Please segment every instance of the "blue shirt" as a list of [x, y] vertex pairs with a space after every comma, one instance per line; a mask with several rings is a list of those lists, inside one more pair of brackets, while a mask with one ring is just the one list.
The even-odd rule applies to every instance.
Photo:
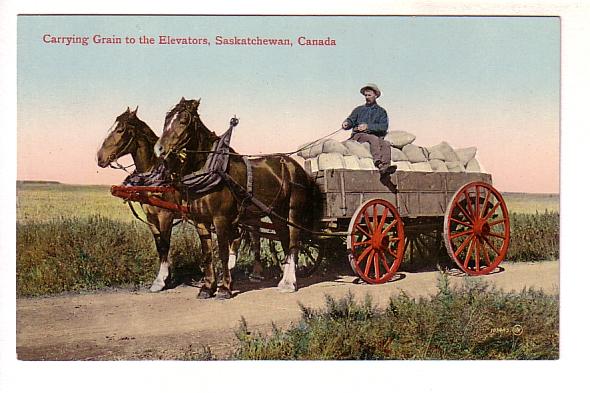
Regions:
[[[353, 128], [365, 122], [368, 126], [366, 133], [373, 134], [380, 137], [384, 137], [386, 135], [388, 127], [388, 116], [386, 110], [375, 103], [372, 105], [363, 105], [354, 109], [351, 114], [346, 120], [349, 124], [348, 130], [349, 129]], [[353, 131], [354, 135], [357, 131]]]

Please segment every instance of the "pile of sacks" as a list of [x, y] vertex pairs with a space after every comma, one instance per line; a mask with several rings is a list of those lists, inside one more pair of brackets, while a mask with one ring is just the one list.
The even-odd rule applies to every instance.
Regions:
[[[484, 172], [476, 157], [477, 149], [473, 147], [455, 149], [444, 141], [434, 146], [424, 147], [413, 144], [416, 138], [413, 134], [403, 131], [392, 131], [387, 134], [385, 138], [391, 145], [391, 152], [392, 164], [396, 165], [399, 171], [446, 172]], [[333, 169], [375, 170], [368, 143], [361, 144], [355, 141], [349, 140], [341, 142], [330, 139], [307, 145], [297, 154], [306, 160], [313, 173], [320, 170]]]

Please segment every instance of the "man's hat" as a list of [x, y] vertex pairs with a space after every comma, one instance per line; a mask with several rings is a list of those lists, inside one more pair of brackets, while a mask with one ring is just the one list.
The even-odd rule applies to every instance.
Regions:
[[382, 94], [377, 86], [377, 85], [369, 83], [370, 84], [367, 84], [360, 89], [360, 93], [363, 94], [366, 89], [370, 89], [374, 91], [375, 92], [377, 97], [378, 97]]

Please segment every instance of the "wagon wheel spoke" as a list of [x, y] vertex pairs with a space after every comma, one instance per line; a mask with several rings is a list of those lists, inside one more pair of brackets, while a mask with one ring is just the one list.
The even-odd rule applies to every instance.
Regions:
[[454, 253], [454, 254], [457, 258], [459, 255], [470, 242], [471, 240], [474, 236], [472, 233], [468, 238], [464, 240], [460, 246]]
[[473, 234], [473, 230], [470, 229], [465, 231], [456, 233], [450, 236], [450, 239], [455, 239], [459, 237], [465, 236], [471, 234]]
[[[371, 225], [369, 216], [367, 210], [366, 212], [365, 210], [363, 215], [365, 220], [365, 224], [368, 230], [368, 231], [372, 233], [374, 230]], [[371, 236], [370, 234], [369, 236]]]
[[503, 218], [502, 218], [495, 221], [490, 222], [487, 224], [491, 227], [500, 224], [505, 224], [506, 222], [507, 221]]
[[469, 216], [472, 217], [474, 217], [474, 213], [472, 204], [471, 203], [471, 198], [470, 193], [468, 189], [465, 189], [464, 193], [466, 202], [467, 211], [469, 212]]
[[486, 195], [486, 196], [483, 203], [481, 212], [480, 217], [484, 217], [486, 215], [487, 207], [488, 209], [489, 198], [491, 194], [491, 191], [487, 190]]
[[490, 247], [497, 255], [500, 255], [501, 253], [496, 247], [495, 245], [491, 243], [491, 242], [487, 237], [483, 236], [482, 238]]
[[364, 274], [367, 276], [369, 275], [370, 270], [372, 263], [373, 258], [375, 254], [375, 250], [371, 250], [371, 251], [368, 258], [367, 257], [367, 262], [365, 266]]
[[[377, 231], [381, 231], [383, 228], [390, 212], [389, 211], [387, 207], [385, 207], [385, 209], [380, 219], [377, 227]], [[383, 231], [383, 233], [387, 233], [387, 231]]]
[[373, 264], [374, 266], [375, 278], [379, 278], [380, 276], [380, 269], [379, 264], [380, 260], [379, 256], [379, 252], [376, 252], [374, 255], [374, 259]]
[[497, 237], [495, 238], [505, 239], [505, 236], [502, 234], [500, 233], [490, 232], [489, 231], [488, 236]]
[[471, 223], [473, 223], [473, 219], [471, 215], [459, 204], [457, 204], [456, 207], [463, 213], [464, 217], [468, 219]]
[[364, 229], [361, 225], [359, 225], [355, 228], [357, 229], [368, 238], [372, 237], [371, 236], [369, 232]]
[[490, 260], [489, 254], [486, 246], [485, 243], [481, 243], [481, 247], [483, 251], [485, 261], [487, 266], [489, 266], [493, 263]]
[[452, 217], [450, 219], [451, 221], [459, 224], [464, 226], [472, 228], [473, 227], [472, 223], [465, 222]]
[[358, 259], [358, 263], [357, 263], [360, 267], [360, 263], [363, 261], [370, 251], [372, 251], [372, 247], [366, 247], [363, 252], [359, 255]]
[[500, 205], [500, 202], [498, 201], [489, 212], [485, 215], [483, 219], [486, 221], [490, 219], [490, 218], [494, 213]]
[[379, 251], [381, 258], [380, 258], [383, 263], [384, 268], [385, 266], [386, 272], [388, 272], [390, 271], [390, 267], [387, 263], [387, 261], [385, 253], [383, 251]]
[[474, 237], [472, 237], [469, 243], [469, 248], [468, 246], [467, 254], [464, 261], [463, 262], [463, 266], [464, 268], [468, 268], [468, 265], [471, 258], [471, 255], [473, 251], [473, 246], [475, 242], [474, 239]]
[[397, 219], [394, 219], [387, 227], [384, 231], [383, 229], [383, 233], [389, 233], [394, 226], [397, 225], [398, 222]]
[[476, 271], [480, 271], [480, 242], [478, 238], [479, 237], [475, 237], [475, 269]]
[[354, 242], [353, 241], [354, 246], [370, 245], [371, 243], [371, 241], [369, 240], [364, 240], [366, 241]]

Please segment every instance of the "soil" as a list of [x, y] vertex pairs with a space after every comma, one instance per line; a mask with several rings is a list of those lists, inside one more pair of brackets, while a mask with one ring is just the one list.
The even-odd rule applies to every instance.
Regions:
[[[300, 304], [317, 309], [324, 307], [326, 294], [339, 299], [350, 292], [359, 300], [370, 294], [375, 305], [385, 307], [389, 298], [403, 291], [411, 297], [429, 296], [436, 293], [439, 272], [433, 270], [413, 273], [404, 272], [399, 274], [394, 281], [379, 285], [366, 285], [351, 275], [331, 273], [299, 280], [299, 291], [289, 294], [279, 293], [275, 287], [277, 279], [254, 283], [244, 280], [235, 281], [234, 297], [228, 300], [197, 299], [198, 288], [185, 284], [159, 293], [148, 293], [147, 288], [139, 291], [125, 290], [114, 290], [40, 298], [17, 298], [17, 355], [19, 360], [109, 360], [132, 359], [186, 359], [208, 346], [214, 359], [228, 359], [238, 345], [235, 333], [242, 317], [246, 319], [249, 331], [270, 332], [273, 323], [281, 329], [297, 322], [301, 315]], [[505, 291], [519, 291], [525, 287], [542, 289], [547, 293], [559, 293], [559, 261], [548, 261], [537, 263], [504, 263], [501, 270], [480, 278]], [[451, 284], [460, 284], [466, 276], [450, 273]]]

